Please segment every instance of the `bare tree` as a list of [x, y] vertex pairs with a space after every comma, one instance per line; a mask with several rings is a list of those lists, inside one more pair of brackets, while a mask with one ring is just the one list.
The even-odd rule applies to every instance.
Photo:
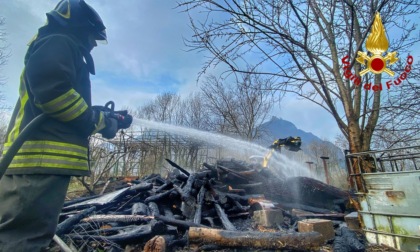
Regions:
[[187, 97], [183, 99], [178, 110], [179, 116], [176, 117], [181, 119], [178, 124], [184, 126], [197, 129], [204, 130], [211, 130], [211, 117], [212, 117], [210, 112], [206, 106], [203, 98], [202, 93], [197, 92], [191, 94]]
[[[10, 53], [8, 50], [8, 46], [6, 36], [7, 35], [6, 30], [2, 28], [5, 24], [5, 18], [1, 16], [0, 17], [0, 87], [3, 87], [6, 81], [4, 75], [3, 77], [2, 68], [7, 62], [8, 57], [9, 59]], [[2, 110], [6, 109], [6, 107], [4, 103], [3, 105], [4, 97], [4, 96], [2, 92], [0, 92], [0, 109]]]
[[[177, 5], [189, 14], [194, 36], [185, 42], [193, 50], [209, 51], [211, 55], [203, 67], [202, 74], [210, 67], [221, 63], [228, 66], [228, 72], [243, 72], [262, 75], [267, 76], [273, 81], [272, 89], [285, 93], [292, 93], [314, 102], [329, 112], [348, 141], [350, 152], [358, 152], [370, 149], [371, 141], [379, 119], [384, 92], [364, 90], [365, 83], [372, 83], [377, 89], [382, 82], [385, 87], [387, 74], [361, 74], [363, 61], [374, 55], [371, 50], [356, 62], [358, 51], [368, 51], [363, 48], [377, 13], [381, 13], [383, 25], [389, 30], [397, 31], [402, 35], [389, 41], [390, 51], [401, 54], [409, 52], [419, 40], [415, 22], [419, 7], [418, 1], [370, 1], [352, 0], [330, 1], [294, 1], [278, 0], [274, 1], [258, 0], [183, 0]], [[387, 58], [385, 65], [395, 70], [394, 61]], [[397, 90], [400, 86], [392, 85], [391, 89]], [[376, 30], [382, 27], [374, 26]]]
[[125, 131], [120, 131], [114, 139], [105, 139], [96, 135], [92, 136], [90, 139], [90, 150], [89, 154], [90, 168], [91, 173], [89, 177], [81, 177], [77, 178], [88, 191], [91, 194], [96, 194], [95, 189], [103, 182], [112, 177], [138, 176], [140, 175], [138, 170], [136, 170], [141, 164], [139, 157], [144, 150], [144, 147], [139, 143], [138, 139], [134, 138], [132, 133], [129, 129]]
[[110, 170], [114, 167], [118, 160], [122, 155], [116, 151], [112, 150], [116, 147], [109, 142], [104, 140], [104, 139], [93, 136], [90, 141], [90, 151], [89, 155], [90, 165], [89, 163], [91, 173], [89, 177], [76, 177], [89, 192], [91, 195], [95, 194], [95, 188], [99, 182], [110, 177]]
[[230, 85], [224, 79], [211, 75], [207, 77], [201, 88], [206, 103], [214, 118], [213, 121], [222, 133], [233, 134], [244, 138], [248, 140], [252, 140], [259, 136], [260, 132], [260, 127], [267, 117], [272, 108], [275, 101], [274, 96], [266, 88], [270, 85], [269, 80], [264, 80], [261, 76], [244, 73]]
[[401, 92], [390, 92], [383, 98], [385, 98], [381, 106], [382, 114], [380, 118], [374, 134], [373, 146], [377, 149], [384, 149], [419, 145], [420, 141], [420, 91], [420, 86], [408, 80], [401, 88]]
[[[5, 24], [5, 18], [0, 16], [0, 69], [1, 71], [1, 67], [6, 64], [7, 58], [9, 57], [10, 53], [7, 52], [6, 36], [6, 32], [4, 28], [2, 28]], [[0, 80], [2, 80], [1, 78]], [[2, 83], [1, 81], [0, 83]]]
[[3, 150], [3, 149], [7, 130], [7, 124], [3, 122], [8, 121], [4, 119], [6, 118], [5, 117], [4, 115], [0, 115], [0, 120], [4, 123], [0, 123], [0, 150], [2, 154]]
[[319, 159], [322, 155], [323, 156], [329, 157], [329, 161], [331, 164], [338, 165], [342, 159], [338, 149], [334, 145], [325, 140], [321, 141], [314, 141], [310, 142], [308, 146], [309, 152], [317, 163], [318, 164], [320, 164], [321, 160]]
[[180, 96], [176, 94], [167, 92], [157, 96], [156, 98], [147, 104], [137, 109], [137, 113], [140, 117], [161, 122], [170, 123], [177, 120], [175, 118], [175, 113], [176, 109], [180, 102]]
[[349, 145], [347, 138], [346, 138], [341, 134], [337, 134], [335, 137], [335, 139], [334, 144], [338, 147], [342, 149], [343, 151], [348, 149]]
[[[5, 79], [2, 72], [2, 67], [5, 65], [10, 54], [7, 50], [6, 34], [5, 29], [1, 28], [4, 26], [5, 22], [5, 18], [0, 16], [0, 87], [3, 87], [5, 83]], [[6, 105], [2, 102], [4, 102], [4, 96], [2, 92], [0, 90], [0, 122], [1, 120], [0, 127], [0, 142], [1, 144], [0, 149], [2, 152], [3, 148], [3, 144], [4, 142], [7, 129], [7, 120], [3, 110], [7, 109]]]
[[[160, 122], [181, 126], [186, 126], [192, 128], [204, 130], [210, 130], [209, 121], [210, 117], [199, 93], [193, 94], [182, 100], [179, 95], [171, 93], [165, 93], [158, 96], [154, 100], [142, 107], [138, 108], [136, 114], [143, 118]], [[144, 129], [141, 137], [148, 136], [144, 141], [152, 144], [149, 155], [154, 155], [153, 166], [155, 168], [163, 167], [166, 158], [172, 159], [173, 158], [181, 164], [187, 165], [192, 168], [197, 161], [200, 150], [204, 147], [203, 143], [199, 143], [198, 139], [190, 139], [184, 136], [180, 136], [152, 129]], [[139, 156], [144, 159], [144, 155]], [[138, 140], [143, 142], [143, 139]]]

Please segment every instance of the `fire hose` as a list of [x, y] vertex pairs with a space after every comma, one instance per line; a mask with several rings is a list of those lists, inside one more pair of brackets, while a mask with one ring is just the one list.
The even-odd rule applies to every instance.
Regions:
[[16, 154], [22, 145], [30, 135], [33, 130], [35, 129], [49, 117], [45, 114], [41, 114], [36, 117], [27, 125], [26, 126], [15, 140], [8, 150], [3, 156], [0, 162], [0, 181], [6, 170]]
[[[14, 157], [19, 150], [23, 144], [28, 138], [32, 132], [42, 124], [49, 116], [46, 114], [40, 114], [31, 121], [22, 131], [12, 144], [7, 152], [3, 156], [0, 162], [0, 181]], [[118, 111], [114, 111], [115, 105], [113, 101], [109, 101], [103, 106], [92, 106], [92, 108], [100, 111], [104, 112], [105, 116], [116, 119], [118, 123], [118, 129], [124, 129], [128, 128], [131, 124], [133, 119], [131, 115], [128, 114], [127, 110]]]

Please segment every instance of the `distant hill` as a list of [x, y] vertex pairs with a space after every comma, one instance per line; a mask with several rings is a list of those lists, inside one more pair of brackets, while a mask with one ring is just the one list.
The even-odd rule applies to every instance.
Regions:
[[302, 130], [297, 128], [292, 122], [273, 116], [270, 121], [266, 122], [267, 123], [262, 124], [261, 128], [263, 132], [262, 140], [270, 140], [269, 144], [276, 139], [281, 138], [292, 136], [300, 136], [303, 143], [309, 143], [313, 141], [322, 141], [320, 138], [309, 132], [306, 132]]
[[310, 132], [307, 132], [297, 128], [292, 122], [273, 116], [270, 120], [265, 123], [261, 125], [261, 130], [262, 134], [260, 138], [256, 142], [263, 146], [269, 146], [275, 140], [279, 138], [285, 138], [291, 136], [295, 137], [297, 136], [301, 137], [302, 143], [301, 147], [305, 154], [314, 158], [320, 158], [318, 157], [314, 157], [314, 153], [309, 148], [311, 144], [315, 142], [315, 144], [324, 146], [336, 153], [341, 164], [340, 165], [344, 165], [344, 155], [342, 150], [329, 141], [325, 141]]

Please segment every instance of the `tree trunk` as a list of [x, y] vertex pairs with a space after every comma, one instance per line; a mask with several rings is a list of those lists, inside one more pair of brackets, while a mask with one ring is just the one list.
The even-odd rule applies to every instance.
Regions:
[[[360, 129], [357, 120], [353, 120], [348, 123], [349, 149], [351, 154], [352, 153], [362, 152], [361, 146], [360, 135]], [[360, 175], [362, 171], [358, 165], [357, 164], [357, 160], [350, 159], [350, 167], [351, 165], [350, 169], [355, 176], [353, 177], [356, 183], [357, 189], [358, 191], [362, 191], [363, 186], [362, 181], [361, 175]]]

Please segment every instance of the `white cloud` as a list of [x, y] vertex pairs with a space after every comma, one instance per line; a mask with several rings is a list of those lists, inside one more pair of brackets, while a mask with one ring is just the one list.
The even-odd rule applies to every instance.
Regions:
[[142, 88], [124, 88], [125, 84], [116, 83], [110, 84], [107, 80], [100, 78], [95, 77], [91, 87], [92, 93], [92, 105], [103, 105], [107, 102], [111, 100], [115, 102], [115, 109], [118, 110], [124, 107], [124, 108], [129, 107], [133, 109], [143, 105], [147, 102], [155, 98], [159, 93], [152, 90], [151, 92], [142, 91]]
[[186, 53], [182, 37], [186, 36], [190, 33], [187, 23], [187, 17], [174, 8], [176, 6], [175, 2], [169, 1], [159, 1], [153, 0], [137, 1], [131, 0], [129, 1], [119, 1], [118, 4], [109, 4], [111, 1], [101, 1], [101, 4], [97, 6], [98, 11], [103, 17], [107, 30], [109, 44], [100, 48], [96, 48], [94, 53], [98, 67], [111, 71], [118, 65], [122, 74], [129, 74], [141, 79], [167, 72], [174, 74], [180, 65], [184, 65], [197, 66], [201, 60], [192, 53]]

